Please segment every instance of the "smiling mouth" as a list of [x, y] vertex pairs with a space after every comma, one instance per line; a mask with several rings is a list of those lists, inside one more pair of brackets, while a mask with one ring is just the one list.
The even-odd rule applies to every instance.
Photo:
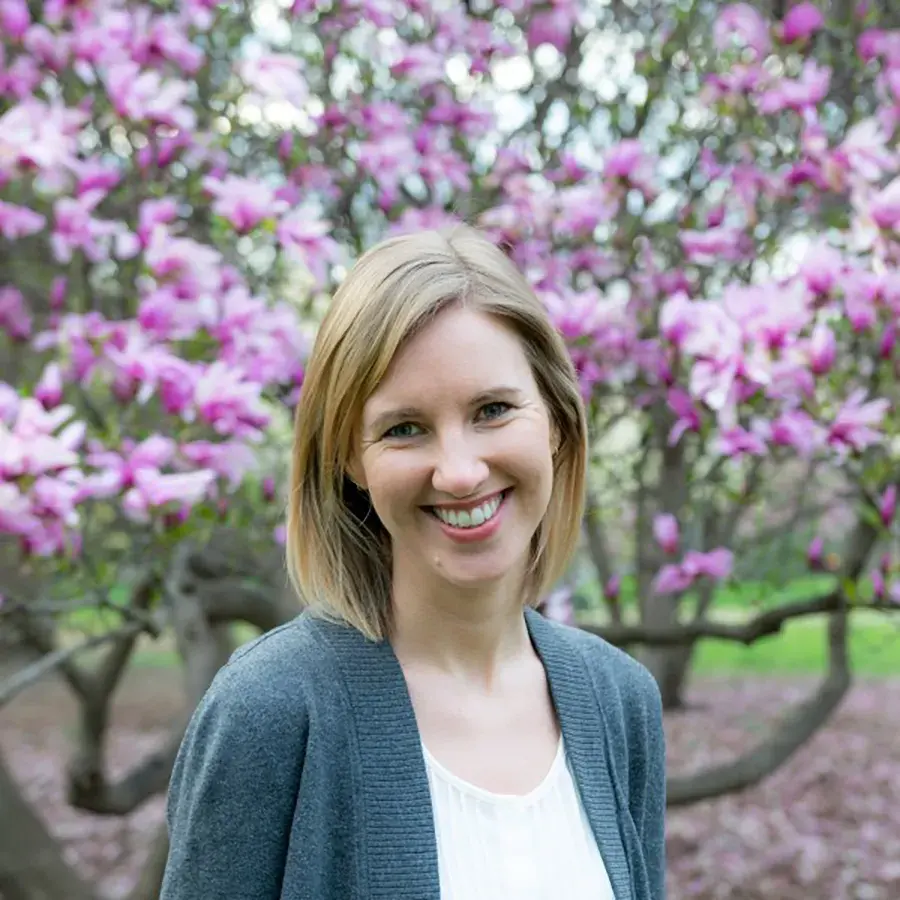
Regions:
[[432, 515], [444, 524], [454, 528], [466, 529], [479, 527], [494, 518], [498, 512], [503, 502], [511, 490], [506, 489], [475, 507], [465, 510], [445, 509], [433, 506], [426, 508]]

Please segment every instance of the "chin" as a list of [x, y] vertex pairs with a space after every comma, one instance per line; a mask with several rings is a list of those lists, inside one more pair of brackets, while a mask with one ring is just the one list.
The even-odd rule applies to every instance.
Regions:
[[458, 588], [471, 591], [489, 589], [499, 586], [520, 574], [523, 569], [521, 555], [504, 554], [504, 559], [497, 558], [490, 560], [463, 560], [442, 558], [440, 564], [433, 564], [434, 573], [442, 580]]

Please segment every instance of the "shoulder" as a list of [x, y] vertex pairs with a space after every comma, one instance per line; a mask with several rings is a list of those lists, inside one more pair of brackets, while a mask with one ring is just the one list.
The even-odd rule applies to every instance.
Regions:
[[198, 707], [195, 717], [242, 735], [251, 742], [257, 737], [268, 742], [280, 739], [296, 740], [304, 731], [319, 692], [333, 690], [335, 663], [332, 650], [320, 634], [317, 621], [305, 613], [239, 647], [217, 674]]

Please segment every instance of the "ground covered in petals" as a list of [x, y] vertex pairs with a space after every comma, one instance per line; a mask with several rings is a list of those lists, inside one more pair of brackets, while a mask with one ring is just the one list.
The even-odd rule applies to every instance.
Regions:
[[[900, 681], [865, 681], [855, 687], [830, 725], [775, 775], [746, 793], [671, 811], [668, 816], [669, 900], [896, 900], [900, 895]], [[65, 847], [68, 858], [98, 883], [109, 900], [126, 895], [162, 820], [163, 800], [159, 797], [125, 819], [108, 819], [75, 812], [65, 802], [61, 773], [73, 730], [71, 708], [61, 685], [46, 684], [33, 689], [0, 714], [0, 744], [13, 771]], [[778, 715], [813, 688], [813, 680], [742, 678], [696, 680], [688, 694], [690, 709], [667, 719], [671, 772], [684, 773], [732, 758], [762, 738]], [[178, 677], [175, 671], [150, 669], [134, 672], [118, 695], [109, 764], [114, 773], [123, 773], [137, 759], [158, 746], [182, 705]]]

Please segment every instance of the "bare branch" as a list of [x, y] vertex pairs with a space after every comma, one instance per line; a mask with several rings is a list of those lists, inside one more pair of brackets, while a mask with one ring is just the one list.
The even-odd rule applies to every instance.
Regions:
[[[580, 624], [581, 629], [598, 635], [611, 644], [622, 647], [638, 644], [652, 646], [680, 646], [711, 638], [743, 644], [748, 646], [763, 638], [779, 633], [787, 621], [816, 614], [832, 613], [841, 608], [841, 592], [836, 590], [826, 595], [786, 604], [764, 611], [745, 623], [729, 623], [707, 619], [668, 627], [656, 627], [641, 625], [618, 625], [600, 626]], [[853, 609], [864, 609], [900, 613], [900, 606], [889, 602], [854, 605]]]
[[775, 771], [814, 735], [829, 720], [847, 692], [851, 683], [847, 654], [847, 612], [841, 611], [832, 615], [829, 625], [829, 670], [815, 694], [795, 706], [773, 726], [767, 739], [750, 751], [732, 762], [712, 768], [692, 776], [670, 777], [667, 782], [667, 805], [672, 807], [690, 804], [743, 790], [756, 784]]
[[88, 778], [70, 773], [68, 793], [68, 802], [75, 807], [101, 815], [121, 816], [129, 814], [150, 798], [166, 790], [174, 761], [188, 721], [186, 717], [175, 726], [163, 747], [148, 756], [116, 783], [109, 783], [102, 777]]
[[141, 626], [135, 623], [129, 623], [118, 630], [91, 637], [74, 646], [52, 650], [35, 662], [9, 677], [0, 687], [0, 709], [20, 693], [54, 671], [67, 666], [79, 654], [116, 640], [127, 639], [133, 640], [142, 630]]

